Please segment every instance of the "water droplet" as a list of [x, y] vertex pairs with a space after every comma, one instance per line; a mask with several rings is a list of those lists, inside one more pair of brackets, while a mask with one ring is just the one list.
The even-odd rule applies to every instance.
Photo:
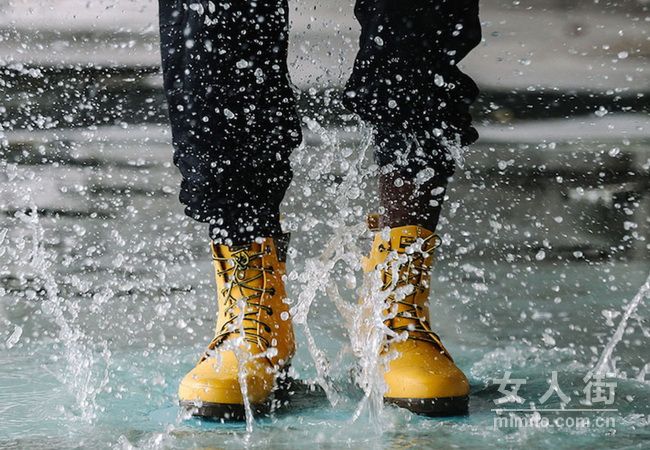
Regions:
[[615, 147], [608, 151], [608, 155], [612, 157], [615, 157], [620, 154], [620, 148], [616, 147]]
[[22, 335], [23, 330], [21, 326], [17, 325], [16, 325], [13, 332], [12, 333], [6, 341], [5, 344], [6, 348], [9, 349], [13, 347], [19, 340]]

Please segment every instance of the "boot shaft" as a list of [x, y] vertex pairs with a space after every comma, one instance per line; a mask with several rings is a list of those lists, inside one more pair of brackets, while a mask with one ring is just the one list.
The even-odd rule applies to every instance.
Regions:
[[[382, 231], [378, 231], [375, 236], [370, 255], [364, 262], [364, 269], [367, 273], [378, 269], [383, 291], [395, 291], [388, 296], [389, 309], [386, 314], [394, 317], [386, 324], [396, 331], [406, 330], [414, 327], [429, 329], [429, 311], [430, 273], [433, 262], [433, 251], [439, 244], [439, 237], [431, 231], [419, 226], [402, 226]], [[418, 338], [421, 332], [413, 332], [409, 337]], [[428, 340], [429, 336], [422, 336]]]
[[285, 263], [279, 257], [285, 249], [277, 248], [283, 244], [272, 238], [266, 238], [259, 242], [255, 242], [248, 245], [233, 247], [211, 243], [217, 289], [218, 311], [215, 338], [210, 347], [215, 348], [227, 340], [241, 336], [241, 329], [244, 329], [245, 341], [251, 347], [247, 350], [254, 354], [274, 349], [266, 353], [273, 363], [289, 360], [295, 351], [294, 335], [289, 314], [289, 305], [285, 303], [286, 293], [283, 278], [286, 271]]

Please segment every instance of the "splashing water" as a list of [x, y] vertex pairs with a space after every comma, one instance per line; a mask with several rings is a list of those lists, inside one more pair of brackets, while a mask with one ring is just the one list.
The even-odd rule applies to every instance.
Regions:
[[[324, 390], [331, 405], [336, 405], [341, 400], [331, 376], [331, 364], [316, 344], [308, 320], [309, 311], [319, 292], [323, 292], [334, 305], [345, 324], [351, 351], [358, 363], [353, 371], [356, 383], [364, 393], [350, 419], [354, 423], [366, 412], [372, 425], [381, 433], [386, 424], [382, 417], [384, 403], [383, 398], [386, 388], [383, 376], [389, 361], [396, 356], [393, 352], [383, 352], [387, 337], [398, 341], [406, 336], [398, 336], [385, 325], [385, 321], [393, 317], [396, 312], [387, 312], [387, 299], [392, 294], [399, 298], [407, 294], [410, 286], [395, 289], [398, 278], [399, 266], [405, 262], [405, 256], [391, 254], [385, 264], [393, 274], [393, 286], [386, 290], [382, 290], [382, 283], [377, 270], [365, 275], [361, 289], [353, 299], [345, 300], [339, 291], [338, 280], [334, 278], [334, 268], [340, 263], [348, 274], [358, 273], [362, 255], [366, 254], [369, 248], [359, 248], [358, 241], [369, 236], [368, 226], [363, 223], [345, 224], [350, 200], [356, 198], [358, 186], [363, 179], [374, 177], [376, 168], [370, 167], [364, 168], [363, 163], [372, 142], [371, 130], [365, 129], [360, 125], [363, 138], [356, 158], [346, 165], [346, 171], [341, 182], [330, 194], [336, 200], [339, 216], [327, 218], [332, 234], [319, 256], [305, 260], [305, 269], [301, 274], [292, 273], [292, 280], [301, 282], [302, 286], [297, 301], [292, 310], [295, 323], [301, 325], [305, 335], [308, 349], [317, 369], [316, 381]], [[346, 154], [339, 146], [339, 140], [336, 133], [329, 132], [311, 119], [308, 123], [309, 128], [320, 136], [325, 146], [333, 150], [332, 154]]]
[[304, 273], [294, 278], [304, 283], [303, 287], [298, 297], [297, 302], [291, 309], [294, 323], [302, 327], [307, 343], [307, 347], [314, 363], [317, 372], [315, 381], [322, 387], [326, 394], [329, 401], [332, 405], [336, 405], [339, 401], [339, 397], [330, 381], [330, 364], [326, 357], [316, 344], [308, 322], [308, 317], [311, 306], [315, 299], [319, 291], [325, 291], [330, 282], [329, 275], [337, 260], [325, 260], [314, 258], [306, 261]]
[[247, 369], [249, 362], [257, 357], [246, 350], [250, 345], [246, 340], [246, 332], [244, 322], [247, 306], [245, 298], [238, 299], [237, 305], [239, 312], [235, 323], [236, 327], [239, 331], [239, 335], [234, 339], [223, 347], [225, 351], [231, 350], [235, 353], [238, 363], [238, 375], [241, 392], [244, 403], [244, 407], [246, 423], [246, 430], [248, 434], [253, 432], [254, 421], [253, 412], [248, 392]]
[[[634, 297], [625, 308], [624, 313], [614, 333], [605, 347], [594, 369], [594, 373], [603, 375], [607, 374], [618, 375], [616, 364], [612, 357], [616, 347], [623, 337], [627, 326], [628, 321], [632, 315], [637, 309], [643, 300], [650, 297], [650, 274], [648, 278]], [[645, 366], [638, 375], [641, 380], [645, 374]]]
[[[375, 277], [365, 277], [361, 290], [354, 298], [346, 300], [340, 293], [334, 271], [335, 266], [341, 265], [349, 282], [354, 285], [354, 274], [359, 273], [361, 258], [369, 249], [359, 247], [358, 242], [369, 235], [367, 225], [354, 220], [352, 224], [346, 224], [347, 220], [356, 216], [350, 212], [350, 202], [359, 196], [359, 186], [362, 180], [375, 176], [376, 167], [364, 167], [364, 161], [373, 141], [371, 131], [359, 124], [363, 139], [352, 160], [345, 163], [345, 171], [341, 182], [327, 194], [335, 199], [339, 214], [328, 218], [331, 235], [318, 257], [306, 259], [303, 273], [293, 273], [291, 278], [303, 285], [292, 311], [295, 323], [301, 326], [305, 335], [308, 349], [316, 368], [316, 381], [324, 390], [331, 405], [340, 403], [340, 396], [331, 378], [331, 364], [316, 344], [308, 320], [309, 311], [319, 292], [325, 293], [343, 319], [350, 343], [351, 352], [358, 360], [356, 383], [365, 392], [351, 418], [354, 423], [365, 410], [377, 430], [381, 429], [380, 418], [383, 407], [383, 394], [385, 390], [382, 374], [387, 355], [383, 355], [381, 351], [386, 335], [392, 333], [384, 324], [385, 301], [388, 295], [381, 291], [381, 282]], [[325, 147], [333, 150], [329, 155], [351, 155], [352, 153], [340, 148], [340, 141], [335, 133], [327, 131], [314, 120], [309, 120], [308, 128], [319, 135]], [[320, 162], [322, 173], [334, 162], [326, 155]]]
[[[362, 179], [374, 176], [374, 169], [363, 166], [372, 142], [371, 130], [359, 124], [360, 131], [365, 137], [355, 159], [346, 165], [346, 175], [330, 195], [338, 199], [337, 206], [341, 214], [337, 217], [330, 217], [331, 237], [318, 257], [306, 259], [304, 269], [301, 273], [294, 271], [288, 275], [292, 281], [301, 283], [300, 293], [291, 308], [292, 322], [302, 328], [307, 348], [316, 369], [315, 381], [324, 391], [330, 404], [334, 406], [340, 403], [341, 397], [332, 381], [331, 364], [324, 352], [317, 345], [309, 323], [309, 313], [319, 293], [324, 293], [332, 301], [343, 317], [352, 317], [357, 308], [342, 299], [337, 288], [337, 281], [334, 277], [334, 268], [340, 261], [346, 265], [350, 273], [354, 273], [359, 267], [359, 259], [362, 252], [357, 245], [358, 239], [367, 233], [367, 225], [363, 224], [346, 225], [345, 220], [349, 215], [349, 200], [357, 198], [359, 194], [358, 185]], [[307, 120], [308, 127], [319, 135], [324, 147], [329, 149], [328, 155], [335, 155], [343, 153], [337, 133], [321, 127], [316, 120]], [[240, 384], [245, 405], [247, 433], [252, 432], [254, 421], [253, 413], [247, 393], [246, 370], [245, 363], [239, 365]], [[240, 336], [237, 340], [244, 340], [243, 319], [243, 305], [240, 305], [239, 324]], [[251, 358], [247, 352], [242, 352], [240, 346], [234, 346], [233, 350], [237, 353], [238, 358]], [[326, 157], [321, 163], [326, 167], [335, 161]], [[351, 322], [348, 329], [354, 329], [357, 325]], [[302, 149], [298, 149], [295, 154], [298, 159]], [[265, 357], [264, 353], [253, 357]]]
[[357, 306], [355, 313], [348, 317], [353, 318], [348, 323], [351, 330], [350, 339], [353, 352], [358, 359], [359, 370], [357, 376], [357, 384], [364, 390], [364, 395], [357, 408], [352, 419], [355, 422], [361, 415], [363, 411], [367, 410], [372, 422], [379, 428], [383, 406], [383, 395], [386, 390], [383, 375], [390, 357], [382, 351], [388, 335], [395, 338], [395, 333], [385, 326], [384, 321], [391, 318], [390, 314], [385, 317], [386, 303], [390, 290], [382, 291], [382, 281], [376, 270], [366, 275], [362, 289], [361, 300]]
[[[80, 305], [72, 303], [61, 296], [59, 286], [51, 267], [57, 264], [55, 252], [45, 249], [45, 232], [39, 218], [39, 214], [32, 190], [28, 189], [20, 194], [23, 203], [31, 206], [25, 211], [18, 211], [14, 216], [23, 223], [31, 234], [31, 252], [21, 261], [26, 263], [27, 275], [41, 281], [45, 297], [41, 305], [41, 311], [59, 328], [57, 339], [66, 363], [62, 372], [52, 374], [64, 384], [75, 398], [78, 411], [71, 415], [91, 424], [97, 416], [96, 396], [108, 384], [111, 353], [105, 342], [96, 343], [101, 349], [100, 353], [102, 369], [97, 363], [89, 346], [83, 342], [86, 337], [74, 324], [79, 316]], [[24, 175], [13, 171], [9, 165], [7, 168], [11, 179], [20, 178]]]
[[[349, 317], [350, 307], [341, 298], [336, 289], [336, 281], [333, 277], [333, 269], [340, 261], [345, 264], [350, 274], [357, 270], [360, 251], [356, 244], [357, 239], [367, 230], [364, 224], [350, 226], [345, 223], [350, 214], [349, 201], [358, 197], [358, 185], [365, 178], [371, 176], [371, 171], [364, 168], [363, 162], [370, 147], [372, 137], [369, 130], [361, 126], [361, 133], [365, 136], [355, 159], [345, 165], [346, 171], [341, 183], [333, 188], [329, 195], [337, 200], [338, 217], [329, 217], [328, 224], [332, 230], [332, 236], [318, 258], [306, 258], [304, 271], [300, 274], [296, 271], [290, 274], [290, 278], [302, 284], [296, 303], [291, 309], [294, 322], [302, 328], [307, 342], [307, 347], [316, 368], [316, 381], [323, 389], [331, 405], [339, 404], [340, 397], [331, 381], [331, 365], [324, 353], [317, 346], [308, 321], [309, 312], [319, 292], [327, 295], [344, 317]], [[350, 154], [342, 149], [337, 134], [322, 127], [314, 120], [310, 120], [306, 122], [310, 129], [319, 135], [324, 147], [331, 149], [322, 160], [319, 172], [326, 173], [334, 162], [333, 155]], [[300, 159], [300, 150], [295, 157]]]

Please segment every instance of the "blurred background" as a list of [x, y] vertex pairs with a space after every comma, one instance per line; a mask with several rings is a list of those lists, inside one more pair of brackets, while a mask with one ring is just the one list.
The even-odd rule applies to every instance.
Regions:
[[[640, 447], [649, 434], [647, 277], [650, 267], [650, 5], [647, 0], [481, 0], [483, 42], [460, 64], [482, 90], [472, 112], [482, 138], [468, 150], [451, 186], [440, 232], [444, 240], [434, 277], [432, 322], [473, 384], [472, 415], [452, 421], [428, 421], [394, 410], [383, 413], [382, 434], [369, 424], [354, 426], [348, 422], [360, 396], [348, 383], [351, 360], [348, 337], [324, 285], [338, 282], [343, 299], [353, 303], [362, 279], [355, 258], [366, 252], [368, 235], [358, 226], [375, 205], [374, 170], [366, 130], [340, 106], [340, 89], [350, 73], [359, 32], [351, 0], [290, 1], [290, 68], [305, 130], [305, 144], [293, 154], [296, 175], [284, 206], [285, 228], [293, 233], [289, 264], [289, 298], [308, 319], [297, 327], [302, 340], [313, 335], [317, 346], [302, 345], [293, 367], [307, 381], [322, 377], [343, 398], [336, 408], [317, 395], [299, 400], [301, 415], [287, 414], [260, 422], [252, 436], [236, 426], [212, 426], [177, 418], [176, 384], [211, 338], [215, 305], [206, 228], [185, 217], [177, 200], [178, 173], [174, 167], [159, 65], [157, 3], [146, 0], [0, 0], [0, 447], [239, 447], [251, 445], [382, 448], [468, 446]], [[585, 375], [595, 367], [608, 370], [619, 382], [615, 428], [583, 431], [495, 430], [492, 426], [496, 379], [506, 370], [530, 382], [522, 389], [533, 402], [546, 390], [551, 371], [556, 371], [577, 405]], [[344, 242], [344, 254], [329, 252], [332, 242]]]

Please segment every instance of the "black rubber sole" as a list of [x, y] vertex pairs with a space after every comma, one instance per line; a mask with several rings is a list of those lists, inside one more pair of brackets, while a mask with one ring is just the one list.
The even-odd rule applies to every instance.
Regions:
[[[242, 421], [246, 420], [246, 415], [244, 405], [240, 404], [225, 404], [201, 402], [181, 401], [180, 406], [192, 414], [192, 416], [210, 420], [235, 421]], [[272, 402], [268, 402], [260, 405], [251, 405], [252, 412], [256, 416], [265, 415], [271, 412], [272, 408]]]
[[[280, 381], [271, 398], [265, 403], [251, 405], [253, 415], [257, 417], [270, 415], [276, 413], [281, 414], [311, 407], [317, 407], [320, 403], [327, 404], [326, 397], [323, 391], [316, 386], [306, 384], [298, 380], [287, 377]], [[429, 398], [420, 399], [408, 398], [384, 398], [385, 403], [407, 409], [414, 413], [431, 417], [446, 417], [467, 415], [469, 410], [469, 395], [459, 397]], [[226, 422], [247, 420], [244, 405], [240, 404], [224, 404], [193, 401], [181, 401], [180, 406], [196, 417], [207, 420], [213, 420]]]
[[426, 398], [422, 399], [406, 398], [384, 398], [385, 403], [390, 404], [407, 409], [416, 414], [432, 417], [437, 417], [460, 416], [467, 415], [469, 411], [469, 396], [462, 396], [460, 397]]

